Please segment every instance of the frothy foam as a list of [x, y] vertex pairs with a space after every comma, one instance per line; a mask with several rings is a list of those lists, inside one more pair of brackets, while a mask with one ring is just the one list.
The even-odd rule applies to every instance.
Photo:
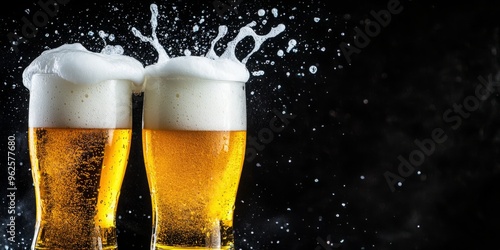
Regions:
[[74, 44], [66, 44], [54, 49], [45, 51], [30, 64], [23, 72], [23, 83], [28, 89], [32, 90], [32, 79], [35, 74], [53, 74], [57, 75], [61, 78], [76, 84], [96, 84], [108, 80], [128, 80], [140, 86], [144, 80], [144, 67], [140, 62], [133, 58], [126, 55], [97, 53], [89, 51], [80, 44], [76, 43]]
[[213, 60], [205, 57], [193, 56], [183, 56], [170, 59], [164, 62], [146, 66], [145, 73], [147, 77], [159, 77], [185, 79], [203, 79], [227, 81], [231, 81], [246, 82], [249, 77], [249, 73], [245, 66], [227, 59], [223, 59]]
[[[262, 44], [268, 39], [278, 35], [286, 29], [282, 23], [264, 35], [258, 35], [253, 29], [256, 23], [252, 22], [240, 29], [235, 39], [228, 43], [224, 52], [220, 56], [215, 53], [215, 47], [220, 39], [228, 33], [228, 28], [223, 25], [219, 26], [219, 32], [205, 56], [191, 56], [190, 50], [185, 50], [185, 56], [170, 58], [160, 43], [156, 33], [158, 13], [158, 7], [154, 4], [150, 4], [152, 37], [145, 37], [137, 28], [132, 28], [132, 33], [144, 42], [149, 42], [158, 52], [158, 63], [145, 67], [138, 61], [133, 58], [122, 55], [123, 47], [107, 45], [105, 39], [109, 35], [103, 32], [99, 33], [106, 46], [100, 53], [89, 52], [79, 43], [67, 44], [55, 49], [45, 51], [28, 66], [23, 73], [23, 83], [30, 91], [32, 97], [30, 101], [30, 126], [59, 127], [129, 127], [131, 99], [127, 93], [144, 91], [144, 128], [204, 130], [246, 130], [246, 110], [245, 85], [250, 75], [245, 65], [250, 57], [259, 50]], [[235, 54], [238, 43], [247, 37], [252, 37], [255, 43], [251, 52], [240, 61]], [[134, 89], [128, 82], [137, 84]]]
[[126, 80], [106, 80], [97, 84], [75, 84], [60, 77], [54, 74], [35, 74], [32, 78], [32, 83], [30, 91], [29, 112], [29, 117], [28, 121], [29, 127], [74, 128], [131, 128], [132, 122], [132, 116], [131, 112], [132, 106], [132, 84]]
[[57, 48], [45, 51], [30, 64], [23, 72], [23, 83], [30, 91], [29, 120], [29, 127], [85, 128], [131, 128], [131, 121], [132, 93], [139, 91], [144, 79], [144, 69], [141, 63], [130, 57], [119, 54], [94, 53], [87, 50], [80, 44], [64, 44]]
[[[191, 56], [188, 50], [185, 56], [170, 58], [160, 43], [156, 34], [158, 9], [153, 3], [150, 8], [152, 13], [151, 20], [152, 33], [150, 37], [145, 37], [137, 28], [132, 28], [132, 33], [144, 42], [148, 42], [158, 51], [158, 59], [157, 63], [145, 67], [146, 81], [144, 85], [144, 105], [143, 128], [148, 129], [203, 130], [246, 130], [246, 107], [245, 84], [248, 80], [250, 75], [245, 65], [250, 57], [255, 53], [268, 38], [275, 37], [285, 30], [285, 26], [281, 24], [271, 29], [270, 33], [263, 35], [256, 34], [252, 28], [257, 23], [253, 22], [241, 28], [235, 39], [228, 43], [225, 52], [220, 56], [215, 53], [215, 47], [220, 39], [228, 33], [228, 28], [223, 25], [219, 26], [218, 35], [211, 43], [210, 49], [205, 56]], [[250, 35], [254, 40], [254, 48], [247, 56], [240, 61], [236, 56], [235, 51], [239, 42]]]
[[215, 80], [205, 80], [199, 79], [195, 80], [181, 79], [155, 78], [147, 78], [145, 86], [143, 128], [148, 129], [153, 129], [211, 131], [225, 131], [246, 130], [246, 107], [245, 82], [235, 82]]

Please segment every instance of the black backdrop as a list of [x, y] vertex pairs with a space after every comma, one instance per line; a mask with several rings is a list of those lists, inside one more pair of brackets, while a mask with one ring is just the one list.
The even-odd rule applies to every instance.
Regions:
[[[116, 36], [107, 44], [122, 45], [126, 53], [147, 65], [155, 62], [156, 54], [152, 47], [132, 35], [131, 28], [136, 27], [149, 36], [150, 3], [160, 6], [159, 32], [160, 40], [171, 56], [180, 56], [186, 48], [194, 55], [204, 54], [219, 25], [226, 24], [232, 32], [252, 21], [256, 21], [255, 31], [266, 34], [271, 27], [283, 23], [288, 27], [283, 34], [266, 42], [247, 64], [252, 76], [247, 85], [248, 135], [256, 140], [247, 144], [248, 150], [236, 203], [235, 220], [236, 249], [483, 249], [490, 245], [496, 246], [499, 229], [500, 188], [496, 186], [500, 171], [499, 151], [500, 147], [499, 72], [500, 26], [497, 13], [500, 5], [493, 1], [479, 1], [468, 4], [410, 1], [234, 1], [232, 8], [224, 9], [224, 1], [162, 1], [158, 2], [120, 1], [92, 3], [65, 1], [46, 19], [33, 20], [44, 8], [35, 0], [3, 5], [0, 16], [2, 71], [0, 84], [1, 130], [0, 144], [1, 244], [14, 249], [27, 249], [31, 245], [34, 223], [34, 198], [26, 138], [29, 93], [22, 85], [21, 71], [42, 51], [67, 43], [80, 42], [90, 50], [98, 52], [105, 45], [97, 32], [101, 30]], [[148, 249], [151, 229], [151, 207], [142, 157], [140, 132], [141, 96], [134, 96], [134, 135], [130, 158], [119, 202], [117, 223], [120, 249]], [[7, 159], [9, 136], [15, 138], [16, 184], [16, 231], [15, 244], [8, 241], [7, 225], [10, 221]], [[271, 129], [270, 122], [277, 117], [287, 119], [282, 130]], [[12, 44], [13, 33], [25, 37], [26, 43]], [[240, 56], [249, 50], [250, 43], [246, 39], [239, 48]], [[29, 20], [38, 27], [37, 32], [23, 27]], [[374, 17], [384, 12], [392, 14], [378, 19]], [[278, 17], [273, 17], [272, 8], [278, 9]], [[236, 34], [231, 32], [223, 45]]]

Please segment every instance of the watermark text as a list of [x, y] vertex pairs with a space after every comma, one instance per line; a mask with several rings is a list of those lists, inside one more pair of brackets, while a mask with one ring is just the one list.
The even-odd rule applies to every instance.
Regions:
[[[383, 174], [389, 187], [392, 192], [396, 191], [396, 186], [401, 186], [404, 181], [413, 174], [415, 173], [417, 167], [421, 166], [427, 158], [436, 152], [437, 145], [442, 144], [447, 141], [448, 136], [444, 128], [436, 127], [431, 132], [430, 137], [420, 140], [418, 139], [414, 140], [415, 149], [408, 154], [407, 158], [400, 155], [397, 158], [399, 162], [397, 173], [387, 171]], [[481, 102], [487, 100], [493, 93], [500, 93], [500, 82], [493, 81], [493, 76], [490, 75], [486, 78], [480, 75], [478, 78], [479, 83], [477, 83], [474, 89], [474, 94], [469, 95], [464, 98], [461, 103], [454, 103], [451, 108], [446, 109], [442, 116], [443, 121], [450, 126], [451, 130], [456, 130], [460, 128], [463, 123], [463, 120], [469, 118], [473, 112], [479, 109]]]
[[6, 228], [8, 242], [16, 243], [16, 193], [17, 189], [16, 184], [16, 154], [15, 156], [16, 146], [15, 135], [7, 136], [7, 171], [8, 175], [7, 179], [8, 183], [7, 188], [7, 200], [8, 207], [7, 209], [8, 217], [7, 230]]
[[352, 61], [352, 55], [361, 53], [361, 50], [367, 47], [370, 43], [372, 38], [376, 37], [381, 33], [382, 29], [388, 26], [391, 21], [393, 15], [398, 14], [402, 12], [404, 8], [400, 4], [399, 0], [390, 0], [387, 4], [387, 9], [381, 10], [377, 12], [373, 10], [369, 13], [373, 18], [373, 20], [367, 18], [364, 22], [365, 24], [364, 31], [357, 26], [354, 29], [354, 37], [353, 44], [345, 42], [340, 43], [340, 48], [345, 58], [350, 65]]
[[248, 145], [245, 158], [249, 163], [257, 156], [258, 152], [263, 150], [265, 147], [265, 145], [271, 143], [274, 139], [275, 133], [279, 133], [283, 131], [288, 124], [289, 124], [291, 119], [295, 119], [296, 115], [290, 114], [286, 114], [283, 112], [279, 112], [276, 108], [271, 111], [276, 115], [269, 121], [269, 127], [263, 128], [258, 132], [257, 137], [253, 136], [248, 136]]
[[[27, 43], [29, 39], [36, 37], [39, 29], [45, 27], [49, 22], [50, 18], [54, 17], [58, 14], [59, 10], [59, 4], [63, 5], [67, 4], [70, 0], [40, 0], [36, 3], [41, 9], [37, 11], [30, 17], [23, 16], [21, 19], [22, 25], [19, 32], [17, 31], [7, 33], [7, 38], [8, 38], [13, 50], [17, 53], [19, 50], [18, 45]], [[18, 35], [21, 34], [22, 36]]]

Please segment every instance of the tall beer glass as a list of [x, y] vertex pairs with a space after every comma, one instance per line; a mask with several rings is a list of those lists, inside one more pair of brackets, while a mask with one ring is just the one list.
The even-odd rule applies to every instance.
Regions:
[[130, 145], [132, 120], [131, 115], [132, 82], [127, 80], [106, 80], [96, 84], [80, 84], [68, 81], [55, 74], [36, 74], [31, 78], [29, 112], [29, 147], [36, 198], [36, 226], [32, 249], [117, 249], [117, 239], [115, 227], [115, 216], [119, 194], [127, 163]]
[[243, 163], [246, 140], [246, 111], [245, 82], [207, 79], [189, 74], [181, 77], [170, 76], [158, 77], [146, 77], [144, 95], [143, 132], [143, 149], [153, 208], [153, 224], [152, 249], [233, 249], [234, 240], [233, 233], [233, 209]]

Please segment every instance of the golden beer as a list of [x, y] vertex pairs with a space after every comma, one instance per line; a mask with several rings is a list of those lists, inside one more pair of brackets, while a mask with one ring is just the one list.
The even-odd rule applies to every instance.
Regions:
[[[81, 250], [117, 249], [116, 221], [115, 217], [120, 190], [128, 160], [132, 131], [132, 96], [134, 87], [131, 80], [117, 80], [102, 78], [98, 68], [92, 69], [94, 63], [86, 62], [85, 70], [95, 70], [93, 75], [78, 71], [82, 62], [77, 61], [71, 66], [72, 55], [86, 60], [95, 59], [95, 65], [102, 66], [104, 56], [91, 54], [76, 46], [71, 46], [61, 52], [62, 57], [57, 56], [58, 50], [43, 53], [23, 74], [25, 86], [30, 90], [28, 132], [29, 149], [36, 200], [36, 221], [32, 249], [37, 250], [47, 249], [56, 250], [74, 249]], [[45, 62], [55, 68], [76, 70], [76, 72], [36, 73]], [[71, 81], [63, 77], [74, 77]], [[65, 65], [56, 65], [63, 61]], [[86, 81], [88, 75], [92, 81]], [[116, 65], [121, 60], [115, 60]]]
[[[221, 249], [228, 249], [234, 242], [232, 231], [233, 210], [241, 172], [246, 142], [246, 131], [196, 131], [154, 130], [144, 129], [143, 134], [143, 141], [145, 152], [145, 161], [149, 182], [152, 187], [151, 191], [153, 207], [157, 208], [154, 216], [157, 222], [156, 229], [156, 238], [162, 240], [156, 243], [157, 249], [182, 249], [174, 246], [202, 246], [220, 243]], [[221, 239], [218, 243], [209, 241]]]
[[143, 133], [143, 151], [153, 207], [153, 229], [151, 249], [234, 249], [233, 214], [236, 196], [244, 159], [246, 143], [246, 103], [244, 82], [214, 80], [194, 78], [188, 79], [146, 78], [144, 94]]
[[29, 145], [35, 189], [37, 209], [37, 228], [36, 249], [116, 249], [115, 216], [119, 194], [128, 159], [131, 135], [131, 129], [70, 129], [48, 128], [29, 128]]

